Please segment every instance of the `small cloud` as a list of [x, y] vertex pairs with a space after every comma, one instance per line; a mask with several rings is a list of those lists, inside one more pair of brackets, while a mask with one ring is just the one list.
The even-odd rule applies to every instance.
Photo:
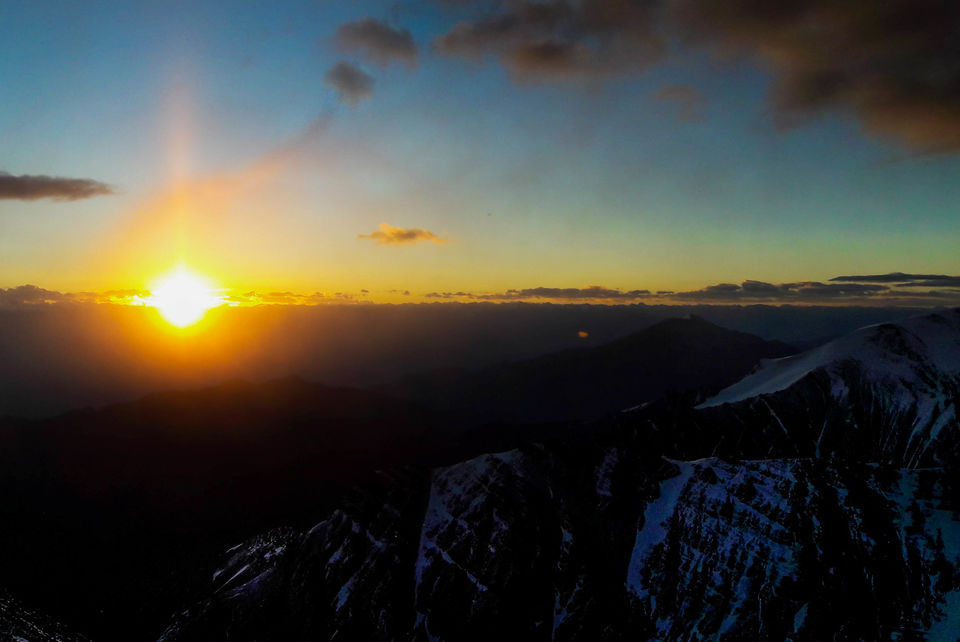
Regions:
[[109, 185], [90, 179], [82, 179], [55, 177], [43, 175], [22, 175], [18, 176], [0, 171], [0, 200], [21, 200], [30, 201], [48, 198], [59, 201], [74, 201], [98, 196], [115, 194], [114, 189]]
[[417, 47], [409, 30], [394, 28], [371, 17], [343, 24], [337, 30], [335, 41], [339, 48], [345, 51], [359, 53], [377, 65], [386, 66], [393, 61], [399, 62], [411, 67], [416, 66], [418, 55]]
[[340, 101], [354, 107], [373, 95], [375, 79], [361, 70], [345, 62], [341, 61], [335, 64], [325, 75], [325, 82], [337, 92]]
[[674, 115], [680, 122], [690, 122], [701, 121], [705, 118], [703, 113], [706, 106], [706, 99], [700, 91], [691, 85], [681, 84], [675, 84], [662, 87], [652, 96], [655, 101], [668, 105], [675, 110]]
[[393, 245], [414, 244], [424, 241], [442, 244], [448, 242], [428, 230], [417, 228], [406, 229], [392, 226], [386, 223], [381, 223], [378, 230], [368, 234], [359, 234], [358, 238], [362, 239], [373, 240], [379, 245]]

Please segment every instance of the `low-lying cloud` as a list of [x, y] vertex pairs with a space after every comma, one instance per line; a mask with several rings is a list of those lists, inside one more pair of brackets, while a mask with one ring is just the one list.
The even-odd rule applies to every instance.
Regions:
[[378, 230], [367, 234], [359, 234], [357, 238], [368, 240], [373, 240], [379, 245], [404, 245], [415, 244], [421, 242], [431, 242], [439, 244], [447, 243], [447, 241], [428, 230], [417, 228], [410, 228], [408, 229], [392, 226], [386, 223], [381, 223]]
[[893, 273], [870, 275], [854, 275], [835, 277], [830, 281], [869, 283], [882, 283], [895, 284], [899, 287], [937, 287], [960, 288], [960, 276], [953, 276], [933, 274], [912, 274], [897, 272]]
[[[590, 285], [583, 287], [539, 287], [509, 289], [497, 292], [457, 290], [428, 292], [424, 294], [398, 289], [386, 290], [385, 294], [410, 296], [416, 301], [475, 303], [533, 303], [652, 304], [675, 305], [708, 304], [759, 304], [890, 306], [960, 306], [960, 277], [943, 275], [892, 273], [857, 276], [839, 276], [826, 282], [802, 281], [775, 283], [756, 280], [745, 280], [738, 283], [718, 283], [687, 291], [613, 288], [601, 285]], [[149, 292], [135, 289], [68, 293], [45, 289], [34, 285], [23, 285], [0, 290], [0, 309], [23, 308], [67, 304], [100, 304], [145, 305], [149, 303]], [[378, 293], [365, 288], [349, 292], [337, 291], [304, 293], [286, 290], [225, 292], [222, 298], [227, 306], [292, 305], [305, 306], [378, 302]], [[360, 237], [383, 245], [416, 243], [422, 241], [441, 243], [445, 241], [427, 230], [398, 228], [382, 223], [380, 230]]]
[[59, 201], [75, 201], [105, 195], [111, 195], [116, 192], [112, 187], [104, 183], [90, 179], [65, 178], [42, 175], [14, 175], [0, 171], [0, 199], [32, 201], [48, 198]]
[[530, 299], [553, 300], [573, 300], [577, 301], [592, 300], [634, 300], [651, 295], [650, 290], [636, 290], [624, 291], [599, 285], [590, 285], [582, 288], [564, 288], [540, 287], [521, 289], [511, 289], [501, 293], [473, 295], [477, 300], [501, 300], [505, 301]]

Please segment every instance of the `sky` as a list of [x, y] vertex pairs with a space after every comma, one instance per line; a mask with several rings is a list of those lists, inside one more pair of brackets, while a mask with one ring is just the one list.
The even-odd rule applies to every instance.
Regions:
[[70, 295], [149, 289], [156, 278], [181, 263], [207, 277], [237, 302], [528, 300], [621, 302], [653, 299], [797, 301], [923, 299], [940, 303], [960, 300], [960, 158], [960, 10], [948, 2], [897, 0], [869, 13], [853, 0], [795, 2], [767, 8], [746, 0], [649, 0], [333, 2], [319, 0], [255, 2], [56, 2], [7, 0], [0, 13], [0, 302], [50, 301]]

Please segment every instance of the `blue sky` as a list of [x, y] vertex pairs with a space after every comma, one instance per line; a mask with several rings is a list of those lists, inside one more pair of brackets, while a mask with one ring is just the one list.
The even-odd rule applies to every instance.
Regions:
[[[139, 287], [176, 260], [186, 260], [227, 286], [311, 290], [390, 289], [496, 291], [533, 286], [692, 289], [718, 282], [825, 280], [842, 273], [922, 272], [957, 273], [959, 163], [953, 154], [922, 155], [894, 138], [866, 134], [856, 115], [841, 107], [811, 114], [808, 122], [785, 130], [774, 125], [769, 98], [774, 74], [754, 59], [722, 60], [706, 48], [680, 47], [641, 73], [566, 82], [519, 81], [489, 56], [469, 62], [431, 50], [431, 40], [477, 12], [422, 3], [310, 2], [201, 3], [5, 2], [0, 9], [0, 131], [4, 140], [1, 170], [12, 174], [91, 178], [115, 187], [117, 194], [77, 201], [0, 199], [0, 282], [72, 290]], [[381, 68], [359, 55], [338, 50], [332, 39], [339, 25], [367, 16], [411, 32], [420, 50], [415, 70], [396, 64]], [[327, 69], [342, 59], [375, 77], [374, 95], [354, 107], [344, 104], [324, 80]], [[357, 238], [384, 224], [429, 230], [449, 242], [383, 248]], [[169, 189], [226, 176], [235, 178], [228, 197], [191, 196], [178, 214], [159, 211]], [[676, 105], [655, 96], [669, 86], [693, 87], [702, 97], [698, 120], [685, 121]], [[322, 124], [307, 141], [294, 144], [319, 118]], [[286, 158], [261, 178], [260, 166]]]

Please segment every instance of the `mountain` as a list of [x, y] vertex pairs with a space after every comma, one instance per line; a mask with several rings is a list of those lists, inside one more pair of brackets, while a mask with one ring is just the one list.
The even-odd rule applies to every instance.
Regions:
[[795, 350], [786, 344], [719, 327], [695, 316], [666, 320], [608, 344], [560, 351], [532, 359], [506, 363], [467, 373], [446, 370], [405, 378], [396, 384], [380, 389], [395, 396], [419, 400], [452, 414], [456, 421], [478, 423], [498, 420], [529, 422], [594, 419], [619, 410], [655, 399], [666, 393], [692, 389], [718, 389], [736, 381], [763, 359], [793, 354]]
[[4, 592], [0, 590], [0, 639], [10, 642], [87, 642], [87, 638], [74, 634], [50, 618], [44, 615], [26, 607]]
[[98, 640], [128, 640], [159, 632], [168, 613], [180, 603], [200, 564], [237, 536], [246, 536], [280, 523], [306, 523], [347, 485], [368, 479], [377, 468], [407, 463], [427, 450], [422, 437], [437, 426], [433, 413], [417, 405], [368, 391], [334, 388], [290, 378], [259, 384], [236, 381], [207, 389], [156, 394], [134, 402], [78, 411], [49, 420], [0, 422], [0, 582], [21, 599], [44, 607], [68, 625]]
[[213, 568], [205, 595], [175, 616], [160, 640], [484, 640], [757, 639], [784, 640], [861, 639], [953, 640], [960, 627], [960, 474], [957, 464], [960, 309], [869, 328], [798, 356], [767, 363], [745, 379], [706, 399], [702, 393], [672, 395], [597, 424], [593, 433], [485, 455], [433, 470], [406, 468], [342, 500], [310, 528], [275, 529], [232, 547]]

